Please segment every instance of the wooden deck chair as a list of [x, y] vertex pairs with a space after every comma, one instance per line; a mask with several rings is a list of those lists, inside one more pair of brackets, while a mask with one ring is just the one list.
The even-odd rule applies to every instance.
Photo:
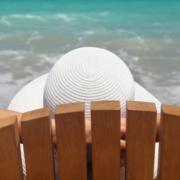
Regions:
[[[154, 153], [156, 130], [156, 109], [154, 103], [129, 101], [127, 104], [127, 120], [126, 124], [127, 128], [126, 139], [126, 157], [125, 180], [153, 180], [154, 158]], [[91, 121], [92, 143], [92, 180], [120, 180], [120, 127], [120, 103], [117, 101], [111, 101], [105, 102], [91, 102]], [[84, 103], [74, 103], [56, 106], [55, 116], [57, 139], [57, 148], [59, 168], [59, 176], [61, 180], [88, 180], [85, 133], [84, 108]], [[54, 157], [51, 130], [50, 111], [49, 107], [24, 113], [21, 120], [22, 136], [26, 167], [27, 180], [54, 180], [55, 176]], [[180, 107], [167, 105], [162, 105], [161, 116], [159, 149], [158, 180], [180, 180]], [[0, 120], [0, 180], [23, 180], [23, 173], [20, 148], [20, 144], [18, 128], [16, 116]]]

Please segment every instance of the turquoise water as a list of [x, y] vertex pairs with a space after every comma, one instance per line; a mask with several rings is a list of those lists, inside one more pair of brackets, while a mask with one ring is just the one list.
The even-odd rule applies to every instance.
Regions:
[[73, 49], [84, 46], [92, 46], [104, 48], [113, 52], [123, 59], [130, 69], [133, 75], [135, 80], [146, 88], [162, 102], [164, 103], [180, 105], [180, 8], [180, 1], [142, 0], [144, 1], [132, 0], [94, 0], [88, 1], [82, 0], [64, 1], [56, 0], [52, 1], [18, 0], [8, 0], [4, 1], [0, 0], [0, 97], [0, 107], [7, 107], [11, 99], [19, 90], [23, 86], [38, 76], [48, 72], [56, 61], [65, 53]]

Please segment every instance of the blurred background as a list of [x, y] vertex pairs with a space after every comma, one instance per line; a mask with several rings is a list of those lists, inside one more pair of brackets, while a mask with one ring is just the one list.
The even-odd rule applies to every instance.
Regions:
[[53, 65], [62, 55], [75, 48], [86, 46], [100, 47], [111, 51], [120, 57], [127, 65], [130, 69], [136, 81], [144, 87], [163, 103], [180, 105], [180, 0], [174, 0], [170, 1], [154, 0], [84, 0], [0, 0], [0, 108], [7, 108], [11, 100], [14, 96], [22, 87], [35, 78], [41, 75], [49, 72]]

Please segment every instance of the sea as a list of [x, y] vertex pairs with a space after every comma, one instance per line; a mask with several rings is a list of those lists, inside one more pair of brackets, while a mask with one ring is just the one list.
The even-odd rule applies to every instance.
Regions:
[[35, 78], [49, 72], [56, 61], [64, 54], [73, 49], [86, 46], [103, 48], [113, 52], [121, 58], [127, 65], [133, 74], [134, 80], [143, 86], [164, 104], [180, 105], [180, 0], [98, 0], [0, 0], [0, 108], [7, 108], [11, 100], [20, 89]]

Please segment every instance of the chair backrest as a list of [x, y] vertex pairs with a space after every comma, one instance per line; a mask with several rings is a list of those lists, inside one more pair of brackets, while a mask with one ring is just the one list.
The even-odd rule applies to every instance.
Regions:
[[[127, 101], [126, 132], [126, 180], [153, 180], [154, 158], [154, 152], [156, 133], [156, 119], [157, 115], [155, 103]], [[91, 124], [92, 146], [92, 162], [93, 180], [119, 180], [120, 178], [120, 126], [120, 103], [116, 101], [91, 102]], [[87, 180], [87, 157], [86, 155], [87, 147], [85, 135], [85, 126], [84, 103], [71, 103], [57, 106], [55, 112], [56, 135], [60, 180]], [[24, 150], [26, 165], [27, 180], [55, 180], [54, 160], [52, 137], [52, 126], [50, 118], [50, 108], [44, 108], [24, 113], [22, 116], [21, 125]], [[159, 149], [158, 180], [179, 180], [180, 174], [180, 107], [167, 105], [162, 105], [161, 114]], [[20, 142], [18, 128], [18, 124], [15, 116], [0, 120], [0, 179], [13, 180], [23, 180], [23, 175], [20, 148]]]

